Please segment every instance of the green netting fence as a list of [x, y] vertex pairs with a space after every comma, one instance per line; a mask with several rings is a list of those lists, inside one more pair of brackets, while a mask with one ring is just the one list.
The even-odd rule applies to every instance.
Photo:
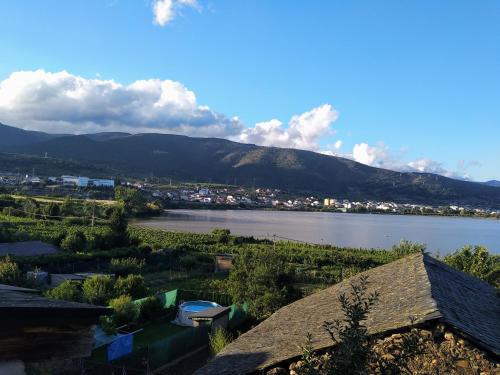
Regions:
[[[181, 331], [150, 343], [145, 347], [135, 350], [130, 354], [117, 360], [112, 362], [112, 364], [134, 368], [142, 368], [147, 362], [152, 369], [157, 368], [203, 346], [208, 344], [210, 327], [207, 325], [203, 325], [195, 328], [186, 328]], [[239, 326], [247, 319], [248, 309], [248, 304], [230, 304], [229, 296], [217, 293], [180, 290], [175, 290], [156, 294], [162, 303], [165, 309], [173, 307], [181, 301], [195, 300], [197, 299], [210, 300], [226, 306], [230, 306], [228, 329], [235, 329]], [[147, 299], [147, 297], [133, 301], [139, 305]], [[107, 346], [99, 348], [104, 354]]]

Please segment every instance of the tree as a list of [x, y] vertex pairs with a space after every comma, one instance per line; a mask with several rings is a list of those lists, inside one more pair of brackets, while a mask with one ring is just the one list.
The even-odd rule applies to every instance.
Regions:
[[147, 211], [147, 201], [140, 191], [134, 188], [130, 188], [122, 186], [115, 187], [115, 200], [122, 204], [125, 210], [125, 214], [131, 216], [135, 215], [139, 215]]
[[223, 229], [217, 228], [212, 231], [212, 235], [216, 240], [217, 242], [221, 243], [226, 244], [229, 242], [230, 236], [230, 230], [228, 229]]
[[55, 288], [47, 291], [46, 295], [50, 298], [68, 301], [80, 302], [82, 299], [82, 294], [81, 287], [80, 283], [70, 280], [66, 280], [59, 285]]
[[145, 260], [132, 257], [126, 258], [112, 258], [110, 262], [110, 271], [120, 276], [137, 273], [140, 273], [145, 264]]
[[24, 282], [22, 273], [18, 266], [18, 264], [11, 259], [8, 254], [4, 259], [0, 261], [0, 283], [4, 284], [13, 285], [22, 285]]
[[24, 201], [23, 206], [23, 210], [27, 216], [34, 218], [36, 217], [36, 215], [38, 208], [36, 201], [30, 198], [26, 198]]
[[262, 319], [267, 317], [281, 307], [298, 297], [296, 292], [292, 285], [292, 281], [291, 272], [285, 264], [277, 255], [270, 253], [255, 253], [245, 252], [236, 257], [228, 279], [228, 291], [235, 303], [249, 302], [249, 313], [257, 319]]
[[486, 281], [495, 287], [500, 289], [500, 256], [490, 254], [486, 248], [482, 246], [476, 246], [473, 248], [470, 246], [464, 246], [463, 248], [445, 257], [443, 261], [452, 267], [472, 275]]
[[148, 297], [140, 303], [140, 319], [146, 322], [157, 318], [161, 316], [165, 313], [165, 310], [162, 303], [161, 303], [160, 299], [155, 296]]
[[113, 209], [111, 214], [109, 226], [112, 231], [114, 245], [118, 246], [127, 245], [129, 238], [127, 230], [128, 224], [123, 207], [122, 206], [118, 206]]
[[139, 316], [139, 307], [133, 302], [131, 297], [127, 295], [123, 295], [110, 300], [110, 307], [114, 309], [113, 316], [113, 322], [118, 326], [125, 324], [131, 323], [136, 321]]
[[70, 196], [66, 196], [61, 206], [61, 207], [60, 211], [62, 215], [67, 216], [73, 215], [74, 213], [74, 206], [73, 201]]
[[81, 251], [85, 249], [86, 243], [86, 238], [83, 232], [78, 230], [74, 230], [68, 232], [63, 240], [62, 240], [60, 245], [62, 249], [73, 252]]
[[60, 215], [60, 206], [57, 204], [53, 202], [51, 202], [45, 206], [45, 210], [44, 210], [46, 215], [52, 217], [56, 217]]
[[125, 277], [118, 277], [115, 283], [115, 290], [117, 295], [130, 295], [132, 298], [137, 299], [143, 297], [147, 294], [147, 288], [145, 284], [143, 276], [134, 274], [130, 274]]
[[100, 275], [96, 275], [86, 279], [83, 284], [83, 295], [85, 300], [93, 304], [101, 305], [105, 305], [114, 295], [114, 283], [112, 278], [108, 276]]

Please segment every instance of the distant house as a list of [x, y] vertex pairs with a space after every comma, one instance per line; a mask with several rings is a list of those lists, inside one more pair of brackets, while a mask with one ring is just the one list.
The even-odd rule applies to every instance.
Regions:
[[228, 327], [229, 319], [230, 307], [214, 307], [201, 311], [190, 314], [188, 317], [190, 319], [194, 322], [194, 327], [197, 327], [203, 324], [209, 324], [212, 332], [215, 332], [217, 328], [221, 328], [225, 329]]
[[101, 315], [107, 315], [112, 311], [107, 308], [87, 304], [57, 300], [42, 297], [25, 288], [9, 287], [0, 287], [0, 374], [24, 374], [24, 363], [38, 362], [88, 357], [91, 353], [95, 325]]
[[[469, 275], [454, 269], [428, 255], [419, 253], [364, 272], [369, 281], [369, 292], [378, 292], [380, 296], [365, 322], [369, 334], [385, 334], [403, 331], [413, 325], [422, 326], [444, 325], [455, 334], [464, 338], [475, 347], [494, 358], [500, 356], [500, 300], [497, 296], [493, 287], [486, 283]], [[263, 371], [298, 358], [302, 355], [300, 347], [305, 341], [306, 333], [312, 333], [312, 346], [315, 351], [332, 347], [333, 343], [330, 337], [323, 327], [324, 321], [343, 320], [339, 299], [340, 294], [350, 292], [350, 283], [360, 275], [342, 282], [283, 307], [256, 327], [240, 336], [228, 345], [204, 367], [194, 373], [200, 375], [246, 374]]]
[[63, 175], [61, 178], [64, 185], [68, 186], [87, 187], [91, 186], [98, 187], [114, 187], [114, 180], [108, 179], [100, 179], [92, 178], [81, 176], [76, 177], [76, 176]]
[[4, 243], [0, 243], [0, 256], [10, 255], [15, 256], [33, 256], [49, 254], [54, 254], [62, 251], [56, 246], [39, 241], [22, 241], [20, 242]]
[[215, 273], [227, 273], [231, 270], [233, 265], [232, 263], [234, 256], [231, 254], [215, 254]]

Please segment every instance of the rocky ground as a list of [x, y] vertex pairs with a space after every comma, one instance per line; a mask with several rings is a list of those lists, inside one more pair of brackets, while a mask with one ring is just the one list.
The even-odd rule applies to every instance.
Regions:
[[[443, 325], [438, 325], [430, 329], [413, 329], [409, 332], [398, 333], [372, 340], [370, 360], [367, 366], [366, 374], [413, 374], [420, 375], [427, 374], [500, 375], [500, 364], [484, 352], [475, 347], [464, 338], [448, 329]], [[285, 367], [274, 368], [268, 371], [266, 375], [325, 375], [330, 374], [329, 370], [332, 356], [335, 353], [327, 352], [315, 356], [307, 365], [305, 360], [296, 361]]]

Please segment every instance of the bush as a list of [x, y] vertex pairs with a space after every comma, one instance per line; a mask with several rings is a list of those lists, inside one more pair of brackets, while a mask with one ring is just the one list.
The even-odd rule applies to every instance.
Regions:
[[226, 346], [232, 341], [231, 335], [225, 330], [220, 326], [216, 328], [215, 332], [209, 335], [209, 341], [210, 351], [212, 355], [216, 355], [218, 353]]
[[147, 294], [147, 288], [145, 284], [144, 279], [141, 275], [131, 274], [125, 277], [118, 277], [115, 283], [115, 287], [116, 295], [128, 295], [135, 299], [140, 298]]
[[414, 243], [410, 241], [402, 239], [399, 243], [399, 244], [392, 246], [392, 250], [396, 255], [400, 257], [408, 255], [425, 251], [426, 247], [426, 245], [421, 243]]
[[7, 255], [4, 259], [0, 261], [0, 283], [4, 284], [13, 285], [22, 285], [24, 281], [23, 275], [16, 262], [15, 262]]
[[106, 305], [109, 300], [114, 296], [114, 282], [112, 278], [108, 276], [101, 275], [97, 275], [86, 279], [83, 284], [83, 293], [84, 299], [90, 303], [95, 304], [102, 305]]
[[126, 258], [115, 258], [111, 259], [110, 264], [110, 271], [118, 275], [124, 275], [136, 273], [140, 273], [145, 264], [144, 260], [131, 257]]
[[127, 295], [123, 295], [110, 300], [110, 307], [114, 309], [113, 316], [113, 320], [114, 324], [118, 326], [130, 323], [135, 322], [139, 316], [139, 307], [133, 302], [131, 297]]
[[223, 229], [217, 228], [212, 231], [212, 235], [216, 240], [218, 242], [223, 244], [227, 244], [229, 242], [230, 236], [230, 230], [228, 229]]
[[490, 254], [486, 248], [481, 246], [476, 246], [473, 248], [470, 246], [465, 246], [464, 248], [446, 256], [443, 261], [452, 267], [477, 277], [486, 281], [495, 287], [500, 289], [500, 256], [498, 255]]
[[86, 239], [84, 233], [78, 230], [74, 231], [70, 231], [62, 241], [60, 245], [62, 249], [73, 252], [81, 251], [85, 249]]
[[81, 285], [77, 282], [69, 280], [66, 280], [55, 288], [46, 292], [47, 297], [61, 300], [70, 301], [80, 302], [82, 300], [82, 296]]
[[150, 296], [140, 303], [140, 320], [145, 321], [153, 320], [161, 316], [166, 312], [160, 300], [155, 296]]

